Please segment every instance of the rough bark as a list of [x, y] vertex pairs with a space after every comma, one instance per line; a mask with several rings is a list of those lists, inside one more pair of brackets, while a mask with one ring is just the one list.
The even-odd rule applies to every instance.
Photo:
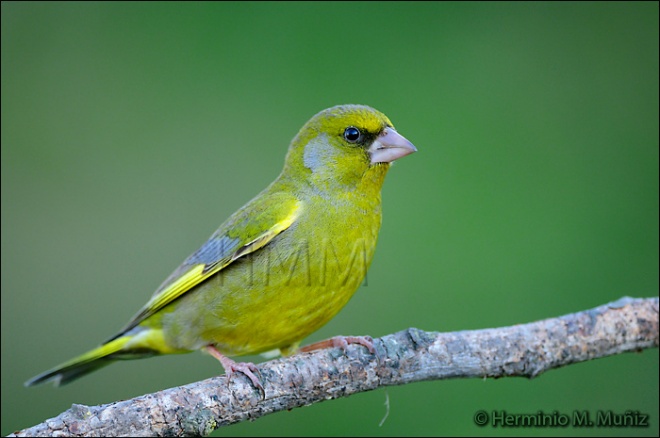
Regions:
[[498, 377], [521, 376], [532, 378], [548, 370], [575, 363], [620, 353], [658, 347], [658, 298], [636, 299], [626, 298], [589, 310], [536, 322], [500, 328], [447, 333], [427, 332], [412, 328], [374, 340], [376, 354], [370, 354], [364, 346], [350, 345], [345, 351], [335, 348], [304, 353], [260, 364], [259, 369], [265, 392], [265, 397], [239, 372], [229, 381], [223, 376], [122, 401], [98, 406], [75, 405], [58, 416], [33, 427], [17, 432], [9, 436], [203, 436], [222, 426], [273, 413], [391, 385], [401, 385], [418, 381], [473, 377]]

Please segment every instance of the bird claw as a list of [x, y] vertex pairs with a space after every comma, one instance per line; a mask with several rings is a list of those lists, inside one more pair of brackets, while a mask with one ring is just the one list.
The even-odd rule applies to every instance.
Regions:
[[354, 344], [361, 345], [368, 349], [371, 354], [377, 354], [373, 342], [373, 338], [369, 336], [335, 336], [335, 337], [306, 346], [300, 349], [301, 352], [308, 352], [320, 349], [331, 348], [341, 348], [345, 353], [349, 344]]
[[207, 346], [206, 349], [210, 354], [221, 362], [227, 376], [228, 382], [230, 381], [234, 372], [241, 372], [250, 380], [253, 386], [259, 390], [262, 395], [262, 399], [265, 399], [265, 390], [259, 378], [254, 373], [259, 373], [259, 370], [257, 366], [250, 362], [236, 362], [220, 353], [214, 346]]
[[334, 346], [340, 348], [345, 352], [349, 344], [361, 345], [368, 349], [370, 353], [374, 354], [376, 353], [372, 337], [368, 336], [337, 336], [330, 339], [333, 345]]
[[230, 381], [234, 372], [240, 372], [250, 379], [254, 387], [258, 389], [261, 393], [264, 398], [265, 396], [265, 391], [263, 386], [260, 380], [254, 373], [259, 373], [259, 370], [257, 366], [250, 362], [236, 362], [232, 361], [233, 364], [225, 366], [223, 365], [229, 381]]

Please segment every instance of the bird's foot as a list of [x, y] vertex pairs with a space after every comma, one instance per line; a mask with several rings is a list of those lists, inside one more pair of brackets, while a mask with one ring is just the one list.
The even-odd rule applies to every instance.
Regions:
[[206, 347], [206, 351], [218, 360], [219, 360], [227, 375], [228, 381], [230, 381], [233, 373], [239, 371], [249, 378], [255, 388], [257, 388], [261, 393], [263, 398], [265, 398], [265, 391], [259, 378], [254, 373], [259, 373], [259, 370], [257, 366], [250, 362], [236, 362], [220, 353], [214, 346], [210, 345]]
[[374, 347], [373, 338], [369, 336], [337, 336], [332, 338], [325, 340], [300, 348], [299, 352], [308, 352], [316, 350], [335, 347], [340, 348], [345, 352], [349, 344], [354, 344], [361, 345], [368, 349], [371, 354], [376, 354], [376, 351]]

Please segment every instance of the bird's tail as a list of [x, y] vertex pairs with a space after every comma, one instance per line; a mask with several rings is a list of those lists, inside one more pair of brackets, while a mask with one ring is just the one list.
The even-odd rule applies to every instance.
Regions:
[[68, 383], [120, 359], [130, 359], [151, 356], [159, 353], [149, 348], [135, 348], [127, 345], [134, 340], [134, 336], [129, 334], [125, 334], [102, 345], [88, 352], [70, 360], [52, 369], [38, 375], [25, 382], [24, 386], [33, 386], [50, 381], [54, 381], [56, 386], [63, 385]]

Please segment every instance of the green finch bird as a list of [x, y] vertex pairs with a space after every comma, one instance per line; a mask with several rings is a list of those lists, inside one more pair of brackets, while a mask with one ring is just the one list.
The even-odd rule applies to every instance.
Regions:
[[[381, 223], [381, 186], [392, 161], [417, 151], [412, 143], [399, 134], [385, 115], [370, 107], [357, 105], [341, 105], [321, 111], [304, 125], [290, 145], [281, 174], [270, 186], [228, 218], [210, 238], [177, 268], [122, 330], [100, 346], [26, 382], [29, 386], [52, 380], [64, 384], [115, 361], [199, 350], [205, 350], [220, 360], [228, 375], [235, 371], [244, 372], [258, 388], [263, 389], [253, 372], [257, 369], [252, 363], [237, 363], [227, 357], [260, 353], [278, 349], [283, 355], [295, 352], [303, 339], [333, 318], [349, 300], [363, 280], [373, 256]], [[368, 338], [339, 338], [330, 344], [359, 343], [371, 348]]]

